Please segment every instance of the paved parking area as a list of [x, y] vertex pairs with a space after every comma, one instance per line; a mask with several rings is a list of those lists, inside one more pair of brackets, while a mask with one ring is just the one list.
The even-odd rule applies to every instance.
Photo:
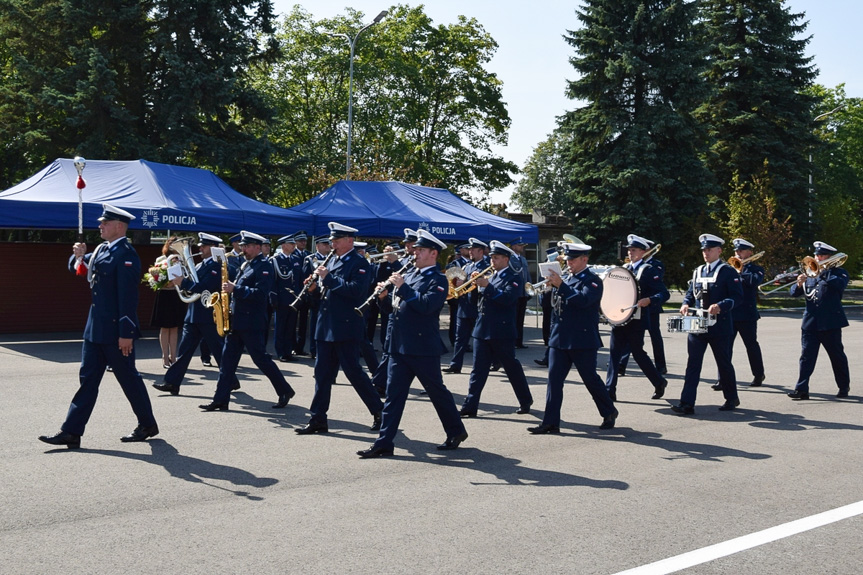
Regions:
[[[855, 311], [843, 335], [852, 371], [851, 398], [839, 401], [826, 354], [820, 356], [809, 401], [793, 402], [784, 395], [796, 379], [801, 312], [767, 313], [758, 327], [768, 373], [764, 387], [741, 390], [741, 409], [720, 413], [721, 395], [702, 383], [695, 417], [681, 417], [671, 413], [668, 402], [678, 400], [686, 357], [684, 334], [665, 334], [671, 382], [665, 399], [651, 402], [652, 386], [635, 370], [619, 382], [618, 428], [599, 432], [600, 418], [574, 371], [565, 392], [561, 435], [532, 437], [525, 430], [540, 419], [545, 397], [545, 371], [532, 362], [543, 353], [539, 330], [529, 318], [528, 349], [519, 351], [536, 401], [532, 415], [515, 415], [516, 399], [502, 373], [492, 375], [483, 395], [479, 418], [466, 421], [470, 438], [454, 453], [434, 449], [445, 437], [433, 409], [415, 383], [392, 458], [360, 461], [353, 453], [374, 441], [369, 414], [342, 375], [333, 395], [329, 435], [299, 437], [291, 430], [306, 422], [314, 384], [310, 359], [280, 365], [299, 394], [285, 412], [270, 409], [275, 393], [246, 357], [241, 364], [241, 387], [228, 412], [201, 413], [196, 405], [212, 398], [217, 372], [194, 361], [181, 396], [173, 397], [150, 390], [161, 434], [147, 443], [123, 444], [118, 439], [135, 426], [133, 414], [114, 379], [108, 375], [80, 450], [51, 449], [36, 436], [57, 431], [76, 387], [81, 334], [0, 336], [0, 362], [3, 512], [0, 521], [1, 573], [549, 573], [614, 574], [863, 501], [863, 384], [863, 315]], [[684, 573], [859, 573], [861, 560], [861, 515], [854, 516], [691, 566]], [[149, 384], [164, 374], [155, 338], [140, 341], [138, 366]], [[467, 390], [468, 370], [444, 380], [460, 402]], [[734, 353], [739, 381], [751, 379], [741, 341]], [[706, 359], [704, 378], [715, 376], [715, 365]]]

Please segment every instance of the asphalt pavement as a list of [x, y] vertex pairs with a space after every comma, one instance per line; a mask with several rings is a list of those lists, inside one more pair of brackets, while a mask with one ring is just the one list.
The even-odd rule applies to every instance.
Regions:
[[[432, 406], [415, 381], [396, 442], [395, 457], [360, 461], [354, 452], [372, 444], [371, 417], [342, 374], [334, 391], [327, 435], [298, 436], [292, 431], [306, 422], [314, 388], [311, 359], [279, 364], [297, 394], [287, 410], [272, 410], [275, 392], [246, 356], [238, 373], [242, 384], [227, 412], [202, 413], [197, 405], [211, 400], [218, 372], [194, 360], [179, 397], [149, 390], [161, 433], [146, 443], [125, 444], [118, 440], [135, 426], [135, 418], [112, 374], [107, 374], [80, 450], [53, 449], [36, 438], [57, 431], [77, 386], [81, 334], [0, 335], [2, 397], [0, 486], [4, 508], [0, 520], [0, 573], [547, 573], [612, 574], [765, 530], [863, 500], [863, 384], [863, 313], [853, 310], [843, 336], [852, 371], [851, 398], [838, 400], [829, 361], [822, 350], [811, 386], [811, 400], [795, 402], [784, 395], [796, 380], [800, 343], [800, 312], [767, 312], [758, 327], [768, 375], [762, 388], [740, 387], [741, 407], [734, 412], [718, 412], [722, 395], [708, 388], [717, 371], [708, 353], [694, 417], [674, 415], [668, 405], [679, 398], [686, 357], [686, 335], [664, 334], [670, 383], [665, 399], [651, 400], [652, 387], [633, 365], [619, 384], [617, 428], [600, 432], [601, 418], [574, 370], [566, 384], [561, 435], [532, 436], [525, 430], [542, 419], [546, 370], [533, 363], [544, 351], [535, 319], [528, 319], [527, 348], [519, 351], [535, 401], [531, 415], [516, 415], [517, 401], [503, 373], [493, 373], [484, 391], [478, 418], [465, 421], [470, 436], [457, 451], [441, 452], [434, 448], [446, 438]], [[859, 573], [862, 518], [858, 515], [692, 566], [683, 573], [704, 574]], [[137, 342], [138, 366], [149, 386], [164, 374], [155, 337]], [[459, 405], [466, 394], [470, 365], [461, 374], [444, 376]], [[751, 379], [744, 348], [738, 339], [734, 362], [741, 385]], [[603, 376], [607, 350], [599, 350]]]

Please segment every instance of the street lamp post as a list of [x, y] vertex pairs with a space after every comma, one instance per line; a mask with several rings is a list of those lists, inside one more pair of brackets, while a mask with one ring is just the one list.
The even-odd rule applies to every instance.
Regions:
[[[813, 157], [811, 148], [810, 147], [809, 158], [809, 178], [808, 197], [809, 201], [808, 212], [808, 226], [810, 235], [812, 231], [813, 215], [814, 187], [813, 182]], [[827, 112], [821, 114], [815, 117], [813, 121], [817, 122], [822, 120], [842, 109], [845, 105], [843, 104]]]
[[353, 72], [353, 66], [356, 43], [361, 33], [372, 26], [380, 22], [388, 13], [385, 9], [377, 15], [372, 22], [359, 30], [352, 39], [347, 33], [328, 33], [328, 35], [335, 37], [341, 37], [347, 40], [350, 48], [349, 67], [349, 97], [348, 120], [347, 148], [346, 157], [346, 180], [350, 180], [351, 156], [352, 130], [353, 115], [352, 112], [352, 94]]

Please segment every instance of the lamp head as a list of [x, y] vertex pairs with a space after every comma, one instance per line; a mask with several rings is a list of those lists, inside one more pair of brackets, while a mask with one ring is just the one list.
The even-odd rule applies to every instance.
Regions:
[[77, 156], [73, 159], [73, 163], [77, 172], [80, 177], [86, 165], [86, 161], [83, 157]]
[[380, 22], [386, 15], [387, 17], [388, 12], [387, 10], [383, 10], [374, 18], [373, 22], [376, 23]]

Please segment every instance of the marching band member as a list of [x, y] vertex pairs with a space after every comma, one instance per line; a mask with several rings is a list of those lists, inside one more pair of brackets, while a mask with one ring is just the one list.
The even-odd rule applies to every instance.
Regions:
[[479, 290], [478, 317], [472, 335], [475, 341], [473, 368], [470, 375], [468, 394], [460, 412], [461, 417], [476, 417], [481, 394], [487, 380], [493, 361], [499, 362], [504, 369], [519, 403], [518, 414], [528, 414], [533, 401], [522, 366], [515, 356], [517, 302], [524, 290], [520, 273], [510, 267], [510, 260], [516, 254], [499, 241], [492, 240], [490, 244], [491, 265], [494, 270], [490, 278], [480, 277], [475, 280]]
[[663, 397], [667, 383], [644, 350], [644, 334], [651, 324], [659, 320], [651, 314], [651, 305], [655, 302], [665, 301], [669, 298], [669, 294], [662, 280], [660, 272], [649, 263], [642, 260], [649, 247], [647, 240], [631, 233], [627, 238], [627, 248], [630, 262], [624, 266], [632, 272], [636, 279], [638, 287], [637, 307], [632, 319], [624, 325], [611, 327], [610, 354], [606, 379], [606, 384], [612, 401], [616, 401], [616, 391], [619, 367], [624, 350], [631, 353], [639, 367], [654, 387], [654, 393], [651, 399], [659, 399]]
[[273, 285], [275, 294], [275, 315], [274, 346], [276, 355], [282, 363], [292, 361], [296, 346], [297, 318], [297, 312], [290, 307], [302, 288], [302, 257], [297, 253], [296, 240], [293, 235], [287, 235], [277, 239], [278, 252], [269, 260], [273, 266], [275, 274]]
[[515, 345], [516, 349], [524, 349], [527, 347], [523, 342], [523, 337], [524, 323], [528, 300], [530, 299], [527, 295], [525, 286], [532, 282], [529, 267], [527, 260], [524, 256], [525, 243], [520, 236], [510, 242], [510, 247], [513, 253], [510, 259], [510, 264], [521, 277], [522, 285], [522, 292], [519, 296], [517, 301], [516, 320], [516, 327], [517, 333]]
[[232, 250], [226, 254], [228, 263], [229, 280], [233, 281], [236, 277], [240, 267], [245, 260], [243, 256], [243, 251], [240, 242], [242, 238], [242, 233], [238, 233], [230, 237], [228, 241], [232, 246]]
[[275, 409], [285, 408], [295, 393], [266, 350], [265, 338], [267, 305], [273, 279], [273, 269], [262, 255], [263, 236], [243, 230], [239, 244], [244, 254], [244, 261], [235, 280], [221, 284], [221, 290], [230, 294], [231, 331], [226, 334], [216, 392], [211, 403], [198, 406], [205, 411], [227, 410], [237, 368], [244, 348], [248, 351], [253, 362], [269, 380], [278, 395], [278, 402], [271, 407]]
[[[663, 312], [663, 304], [670, 298], [670, 294], [663, 300], [652, 299], [649, 309], [652, 320], [647, 328], [647, 332], [650, 337], [654, 364], [661, 375], [667, 375], [667, 364], [665, 356], [660, 316]], [[658, 274], [660, 280], [665, 288], [664, 279], [665, 265], [654, 255], [644, 258], [644, 263], [649, 263]], [[625, 351], [620, 362], [619, 376], [624, 377], [630, 356], [629, 351]], [[655, 246], [655, 241], [646, 239], [649, 250]]]
[[[551, 300], [551, 291], [546, 283], [546, 289], [542, 289], [540, 296], [540, 306], [542, 310], [542, 322], [541, 327], [542, 337], [545, 347], [544, 354], [541, 359], [534, 359], [534, 363], [543, 367], [548, 367], [550, 330], [551, 326], [552, 311]], [[557, 248], [550, 248], [546, 250], [547, 262], [555, 262], [560, 254]]]
[[314, 272], [319, 279], [319, 286], [313, 291], [322, 292], [315, 333], [317, 356], [314, 369], [315, 383], [315, 394], [310, 408], [311, 418], [306, 426], [294, 429], [296, 433], [303, 435], [328, 432], [327, 416], [332, 390], [340, 367], [373, 417], [372, 431], [380, 430], [380, 416], [383, 405], [368, 376], [359, 365], [360, 341], [364, 336], [364, 320], [354, 312], [365, 298], [371, 277], [367, 260], [359, 256], [353, 248], [357, 229], [331, 221], [329, 225], [332, 248], [337, 257], [330, 259], [327, 266], [319, 265]]
[[[203, 296], [189, 305], [184, 321], [177, 360], [167, 371], [162, 383], [155, 383], [151, 386], [160, 391], [167, 392], [174, 396], [179, 395], [180, 387], [192, 358], [199, 344], [205, 341], [218, 365], [222, 364], [222, 354], [224, 339], [218, 335], [212, 310], [204, 306]], [[205, 293], [219, 293], [221, 289], [221, 272], [222, 262], [211, 258], [211, 248], [220, 245], [221, 239], [208, 233], [200, 232], [198, 245], [203, 259], [196, 267], [197, 283], [188, 278], [177, 278], [170, 283], [188, 292], [200, 294]], [[240, 385], [235, 376], [231, 389], [239, 389]]]
[[418, 230], [418, 239], [414, 245], [416, 257], [414, 269], [402, 275], [394, 272], [389, 279], [393, 289], [391, 299], [386, 291], [381, 293], [381, 306], [392, 312], [385, 350], [389, 355], [387, 390], [379, 437], [371, 447], [356, 453], [362, 458], [373, 458], [393, 455], [394, 443], [412, 380], [417, 377], [426, 391], [442, 423], [447, 439], [437, 449], [446, 450], [456, 449], [468, 436], [457, 410], [452, 394], [445, 386], [439, 368], [440, 357], [444, 350], [439, 334], [439, 316], [448, 292], [447, 278], [437, 270], [436, 263], [440, 252], [447, 245], [424, 230]]
[[693, 414], [704, 355], [709, 344], [719, 370], [719, 380], [726, 402], [718, 409], [726, 412], [739, 406], [735, 371], [730, 359], [730, 345], [733, 329], [731, 312], [743, 299], [740, 276], [733, 267], [720, 260], [724, 240], [712, 234], [702, 234], [699, 238], [704, 264], [696, 268], [680, 309], [680, 315], [687, 315], [690, 308], [694, 306], [715, 317], [715, 324], [708, 327], [707, 333], [688, 333], [688, 359], [680, 402], [672, 407], [673, 412], [683, 415]]
[[[758, 294], [758, 286], [764, 282], [765, 269], [753, 262], [747, 262], [739, 272], [743, 294], [743, 299], [741, 304], [732, 310], [732, 321], [733, 325], [729, 353], [729, 358], [733, 357], [734, 340], [739, 332], [746, 350], [753, 378], [751, 387], [761, 386], [765, 378], [765, 372], [761, 349], [757, 339], [757, 323], [760, 318], [757, 306]], [[742, 238], [734, 238], [732, 242], [736, 257], [743, 261], [753, 257], [754, 244]], [[720, 390], [721, 386], [718, 382], [712, 386], [714, 390]]]
[[[838, 391], [836, 397], [843, 398], [848, 397], [850, 386], [850, 376], [848, 362], [842, 342], [841, 330], [849, 325], [842, 305], [842, 297], [849, 280], [848, 273], [841, 267], [841, 261], [838, 265], [822, 268], [816, 276], [811, 277], [804, 273], [799, 275], [796, 283], [789, 289], [792, 297], [806, 296], [806, 307], [803, 317], [801, 329], [801, 356], [799, 362], [799, 378], [794, 390], [787, 395], [795, 400], [809, 400], [809, 381], [815, 367], [820, 347], [824, 347], [830, 359]], [[837, 249], [821, 241], [815, 241], [814, 257], [819, 264], [837, 253]]]
[[95, 405], [101, 381], [107, 366], [111, 367], [138, 420], [138, 426], [129, 434], [120, 439], [124, 442], [143, 441], [159, 433], [145, 384], [135, 365], [134, 340], [140, 337], [137, 313], [138, 287], [141, 277], [140, 259], [126, 238], [127, 228], [134, 215], [104, 203], [103, 212], [99, 219], [100, 234], [105, 243], [100, 244], [93, 253], [86, 253], [86, 244], [76, 243], [73, 247], [73, 256], [78, 267], [86, 267], [92, 293], [92, 300], [83, 336], [82, 360], [79, 370], [80, 387], [73, 398], [65, 420], [59, 432], [51, 436], [40, 436], [39, 440], [52, 445], [64, 445], [69, 449], [77, 449]]
[[565, 279], [555, 271], [550, 272], [549, 282], [552, 286], [553, 311], [551, 329], [546, 409], [541, 425], [527, 429], [532, 434], [559, 433], [564, 380], [574, 364], [603, 419], [600, 429], [613, 429], [618, 414], [605, 386], [596, 371], [598, 349], [602, 344], [599, 334], [599, 307], [604, 287], [600, 278], [588, 269], [588, 261], [591, 245], [566, 243], [562, 245], [570, 274]]
[[[297, 313], [296, 324], [297, 332], [294, 338], [295, 344], [294, 350], [294, 355], [299, 356], [308, 355], [305, 349], [306, 334], [308, 330], [309, 310], [308, 301], [304, 299], [297, 304], [298, 309]], [[304, 274], [305, 270], [304, 268], [306, 259], [311, 255], [309, 251], [305, 249], [307, 244], [308, 236], [306, 230], [300, 230], [293, 235], [296, 247], [294, 254], [301, 263], [300, 283], [304, 277], [308, 277], [309, 274]]]
[[[446, 269], [454, 267], [458, 267], [462, 269], [470, 263], [469, 254], [469, 243], [464, 243], [456, 246], [454, 249], [453, 259], [446, 265]], [[449, 322], [448, 335], [451, 347], [455, 348], [457, 318], [458, 302], [458, 298], [452, 298], [447, 303], [449, 310]]]
[[[442, 371], [446, 373], [460, 373], [463, 365], [464, 356], [469, 345], [478, 314], [478, 298], [477, 289], [458, 298], [456, 337], [455, 347], [449, 366]], [[474, 273], [479, 273], [486, 269], [491, 264], [490, 259], [485, 256], [485, 249], [489, 246], [476, 238], [469, 238], [469, 252], [472, 262], [463, 268], [468, 278]], [[456, 280], [456, 287], [463, 282]]]
[[[306, 293], [304, 299], [300, 301], [301, 309], [307, 312], [309, 319], [309, 335], [310, 341], [309, 346], [311, 358], [316, 359], [316, 341], [315, 336], [321, 293], [319, 289]], [[305, 258], [303, 265], [303, 277], [309, 278], [328, 256], [332, 249], [331, 241], [329, 236], [320, 236], [315, 238], [315, 245], [316, 251]], [[306, 331], [304, 326], [298, 326], [298, 332], [297, 355], [302, 355], [305, 343]]]
[[[372, 335], [368, 334], [369, 315], [373, 311], [377, 315], [377, 308], [375, 303], [366, 308], [363, 313], [363, 336], [360, 340], [360, 353], [367, 366], [369, 373], [373, 375], [378, 365], [378, 361], [372, 341], [374, 334], [374, 325], [372, 328]], [[376, 276], [377, 270], [377, 265], [369, 261], [368, 275], [370, 275], [370, 279], [365, 295], [364, 293], [363, 302], [370, 296], [374, 290], [373, 281]], [[354, 241], [354, 248], [358, 256], [368, 261], [367, 254], [368, 242]]]

